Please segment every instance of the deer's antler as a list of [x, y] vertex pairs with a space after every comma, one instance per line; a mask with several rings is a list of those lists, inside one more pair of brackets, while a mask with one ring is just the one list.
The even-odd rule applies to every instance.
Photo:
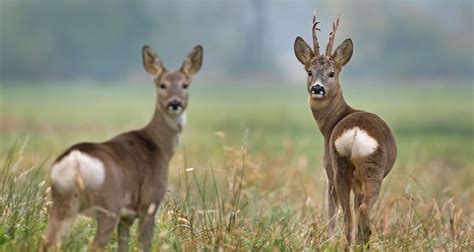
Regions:
[[333, 27], [331, 33], [329, 35], [329, 39], [326, 50], [326, 56], [330, 57], [332, 53], [332, 50], [334, 42], [336, 32], [339, 25], [339, 20], [340, 16], [338, 15], [336, 22], [333, 22]]
[[316, 57], [320, 55], [320, 49], [318, 40], [317, 35], [317, 31], [320, 31], [320, 29], [316, 26], [320, 23], [316, 21], [316, 9], [314, 9], [313, 12], [312, 33], [313, 42], [314, 54]]

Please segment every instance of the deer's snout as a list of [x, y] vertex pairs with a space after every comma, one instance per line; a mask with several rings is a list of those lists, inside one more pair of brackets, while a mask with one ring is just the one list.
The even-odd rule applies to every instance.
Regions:
[[326, 91], [325, 87], [319, 84], [315, 84], [311, 86], [310, 91], [312, 97], [322, 98], [323, 97], [326, 95]]
[[173, 100], [172, 100], [168, 103], [167, 108], [170, 113], [174, 113], [177, 114], [181, 112], [182, 112], [183, 108], [183, 103], [180, 101], [176, 99], [175, 99]]

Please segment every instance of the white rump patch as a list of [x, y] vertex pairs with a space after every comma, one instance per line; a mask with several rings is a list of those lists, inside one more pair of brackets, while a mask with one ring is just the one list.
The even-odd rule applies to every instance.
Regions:
[[367, 132], [363, 130], [358, 127], [355, 127], [344, 131], [344, 133], [335, 140], [335, 146], [338, 153], [343, 156], [350, 157], [362, 157], [367, 156], [371, 154], [376, 150], [378, 146], [378, 142], [374, 138], [367, 134]]
[[78, 150], [74, 150], [52, 166], [51, 176], [52, 182], [60, 192], [66, 192], [77, 186], [89, 189], [97, 189], [103, 184], [105, 177], [105, 172], [104, 165], [100, 160]]

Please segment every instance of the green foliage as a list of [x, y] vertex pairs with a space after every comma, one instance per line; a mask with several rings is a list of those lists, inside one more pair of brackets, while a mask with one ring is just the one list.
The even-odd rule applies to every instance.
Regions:
[[25, 146], [22, 146], [20, 150], [14, 145], [2, 160], [0, 171], [0, 248], [7, 250], [28, 250], [39, 242], [37, 234], [41, 233], [45, 226], [44, 220], [46, 215], [46, 195], [45, 190], [47, 186], [43, 179], [44, 175], [42, 172], [43, 162], [33, 166], [25, 167], [21, 164], [22, 154]]
[[[175, 154], [170, 167], [169, 191], [157, 217], [154, 244], [154, 249], [187, 251], [202, 250], [255, 250], [259, 251], [288, 250], [306, 251], [319, 250], [343, 250], [342, 218], [339, 214], [337, 237], [331, 239], [326, 236], [327, 218], [326, 211], [325, 180], [322, 168], [322, 139], [310, 114], [303, 86], [275, 86], [270, 84], [204, 85], [196, 80], [192, 87], [184, 143]], [[471, 86], [461, 85], [455, 88], [433, 83], [423, 86], [412, 86], [408, 92], [393, 85], [386, 87], [364, 86], [360, 83], [343, 84], [347, 102], [355, 107], [377, 113], [391, 125], [397, 140], [399, 152], [397, 163], [385, 181], [381, 196], [373, 213], [372, 227], [374, 231], [372, 247], [377, 250], [472, 250], [472, 198], [474, 173], [472, 169], [474, 153], [472, 142], [474, 133]], [[122, 131], [143, 126], [152, 114], [154, 97], [152, 85], [118, 86], [90, 83], [82, 85], [45, 85], [32, 87], [27, 84], [2, 86], [0, 131], [0, 251], [35, 251], [47, 222], [47, 188], [50, 182], [47, 176], [52, 159], [64, 148], [79, 141], [102, 141]], [[80, 219], [65, 238], [62, 249], [66, 251], [85, 250], [88, 241], [96, 231], [93, 220]], [[107, 249], [114, 250], [117, 245], [115, 236]], [[136, 250], [138, 245], [134, 238], [131, 246]], [[131, 237], [137, 237], [135, 227]]]
[[[344, 1], [340, 4], [321, 2], [316, 7], [312, 1], [273, 2], [266, 0], [201, 2], [197, 1], [129, 1], [125, 0], [45, 1], [18, 0], [0, 2], [0, 79], [5, 80], [74, 80], [79, 79], [112, 80], [134, 77], [141, 69], [140, 48], [145, 44], [152, 45], [163, 59], [167, 67], [176, 68], [181, 64], [182, 58], [196, 43], [204, 46], [204, 67], [210, 76], [223, 76], [229, 78], [271, 78], [292, 76], [298, 64], [294, 56], [292, 44], [297, 35], [309, 39], [312, 8], [317, 7], [321, 23], [321, 43], [326, 41], [331, 22], [337, 14], [341, 14], [341, 26], [336, 39], [336, 44], [348, 37], [353, 38], [355, 51], [347, 72], [351, 76], [362, 78], [429, 78], [472, 79], [474, 66], [472, 54], [473, 34], [471, 25], [473, 20], [472, 3], [467, 1], [417, 1], [412, 3], [391, 1], [368, 1], [362, 2]], [[367, 10], [371, 11], [372, 15], [367, 15]]]

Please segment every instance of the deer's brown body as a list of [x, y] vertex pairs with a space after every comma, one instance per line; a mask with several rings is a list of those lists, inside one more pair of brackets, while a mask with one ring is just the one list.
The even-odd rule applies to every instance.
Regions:
[[95, 250], [101, 250], [107, 245], [114, 230], [118, 225], [119, 251], [128, 251], [129, 230], [135, 218], [139, 218], [139, 236], [141, 247], [144, 251], [151, 251], [155, 214], [166, 192], [169, 163], [185, 123], [185, 111], [188, 99], [187, 88], [191, 81], [191, 76], [199, 70], [202, 60], [202, 47], [198, 46], [191, 52], [180, 70], [171, 72], [167, 71], [151, 48], [144, 46], [143, 51], [144, 68], [153, 75], [157, 90], [157, 101], [153, 118], [148, 125], [141, 129], [123, 133], [103, 143], [82, 143], [72, 146], [57, 158], [52, 167], [52, 197], [53, 203], [50, 209], [49, 223], [40, 249], [45, 250], [58, 245], [77, 215], [81, 213], [95, 218], [98, 224], [96, 234], [90, 247]]
[[332, 54], [332, 48], [339, 19], [334, 23], [325, 55], [319, 55], [319, 45], [316, 34], [318, 22], [313, 18], [313, 35], [314, 51], [299, 36], [295, 42], [295, 55], [304, 66], [308, 74], [307, 88], [309, 96], [309, 102], [312, 113], [324, 138], [325, 149], [323, 159], [328, 181], [328, 189], [329, 235], [332, 236], [335, 228], [336, 211], [339, 205], [343, 209], [345, 224], [345, 234], [347, 241], [351, 244], [353, 223], [350, 205], [350, 191], [354, 192], [354, 208], [356, 213], [357, 233], [358, 242], [365, 244], [369, 241], [371, 233], [369, 215], [379, 194], [383, 178], [389, 173], [395, 162], [397, 150], [395, 141], [390, 129], [384, 121], [375, 114], [353, 109], [345, 102], [339, 82], [339, 75], [343, 67], [352, 57], [353, 47], [351, 39], [346, 39]]

